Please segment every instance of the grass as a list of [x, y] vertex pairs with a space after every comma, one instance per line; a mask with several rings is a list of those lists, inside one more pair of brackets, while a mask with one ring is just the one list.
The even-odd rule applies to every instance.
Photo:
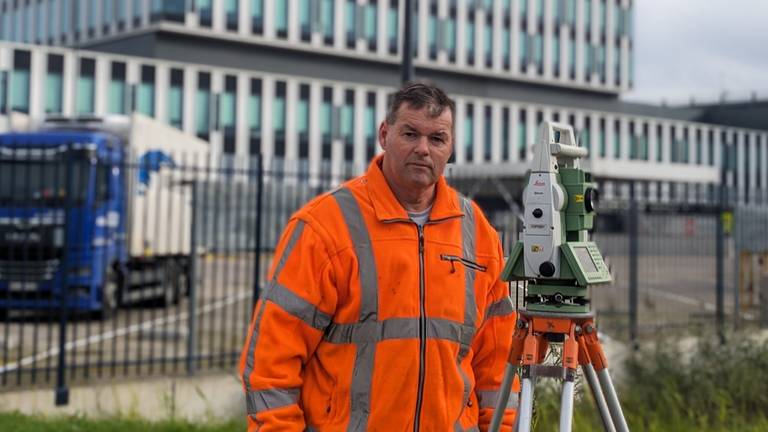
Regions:
[[0, 431], [7, 432], [134, 432], [138, 431], [145, 432], [232, 432], [245, 430], [245, 422], [235, 421], [217, 423], [195, 424], [184, 421], [177, 421], [152, 422], [136, 419], [106, 419], [100, 420], [83, 418], [78, 416], [42, 418], [23, 415], [19, 413], [0, 413]]

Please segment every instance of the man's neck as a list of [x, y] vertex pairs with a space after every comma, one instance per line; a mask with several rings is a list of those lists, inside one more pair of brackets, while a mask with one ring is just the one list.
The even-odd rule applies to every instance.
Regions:
[[393, 183], [388, 182], [396, 197], [399, 202], [407, 212], [415, 213], [423, 211], [430, 207], [433, 203], [435, 195], [436, 186], [434, 185], [427, 189], [418, 191], [408, 190], [399, 190], [398, 186]]
[[433, 185], [427, 188], [415, 190], [411, 188], [401, 187], [398, 183], [387, 177], [386, 173], [384, 173], [384, 178], [398, 201], [407, 212], [420, 212], [425, 210], [431, 206], [434, 200], [436, 193], [436, 185]]

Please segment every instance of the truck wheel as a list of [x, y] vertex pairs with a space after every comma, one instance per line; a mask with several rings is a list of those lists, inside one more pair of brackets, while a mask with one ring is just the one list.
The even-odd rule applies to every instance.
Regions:
[[103, 288], [101, 309], [96, 314], [98, 319], [105, 320], [112, 318], [114, 316], [119, 304], [118, 297], [119, 299], [119, 285], [112, 275], [108, 275]]
[[179, 299], [181, 290], [180, 283], [180, 272], [177, 265], [174, 263], [169, 263], [164, 268], [164, 273], [162, 285], [163, 287], [163, 293], [159, 301], [161, 307], [168, 307], [179, 303]]

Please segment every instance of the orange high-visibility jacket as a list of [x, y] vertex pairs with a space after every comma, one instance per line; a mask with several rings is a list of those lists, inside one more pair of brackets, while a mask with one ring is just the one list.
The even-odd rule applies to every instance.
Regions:
[[[441, 176], [429, 219], [423, 228], [411, 221], [387, 184], [380, 167], [381, 156], [373, 160], [367, 173], [310, 202], [291, 218], [279, 242], [268, 284], [256, 306], [239, 365], [246, 394], [249, 431], [487, 431], [505, 369], [515, 318], [506, 284], [498, 280], [504, 261], [497, 234], [476, 205], [453, 190]], [[512, 430], [515, 409], [506, 409], [503, 430]]]

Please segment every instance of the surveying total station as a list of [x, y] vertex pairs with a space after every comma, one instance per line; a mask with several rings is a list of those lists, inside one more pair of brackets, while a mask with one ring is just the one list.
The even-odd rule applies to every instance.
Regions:
[[[517, 419], [517, 432], [529, 432], [531, 427], [535, 381], [540, 377], [558, 378], [564, 382], [561, 396], [560, 431], [570, 431], [572, 425], [574, 389], [577, 369], [580, 365], [593, 395], [606, 431], [629, 431], [608, 371], [606, 358], [598, 338], [588, 292], [592, 286], [611, 282], [611, 276], [595, 243], [589, 240], [588, 231], [592, 229], [595, 214], [596, 194], [590, 173], [579, 168], [579, 158], [587, 156], [587, 150], [578, 146], [571, 126], [545, 121], [540, 127], [532, 167], [527, 176], [523, 197], [525, 215], [522, 239], [512, 248], [501, 277], [503, 281], [523, 281], [526, 291], [518, 317], [500, 395], [491, 425], [490, 431], [498, 432], [516, 372], [520, 369], [521, 387]], [[543, 365], [550, 343], [562, 345], [562, 365]]]

